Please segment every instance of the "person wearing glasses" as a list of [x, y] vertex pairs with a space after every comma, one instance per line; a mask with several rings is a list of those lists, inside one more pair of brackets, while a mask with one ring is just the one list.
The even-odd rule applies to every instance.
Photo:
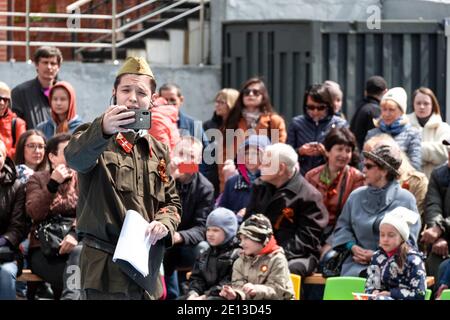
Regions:
[[45, 154], [46, 138], [42, 132], [31, 128], [21, 135], [17, 143], [15, 159], [16, 168], [20, 181], [25, 184], [28, 180], [30, 176], [34, 174], [34, 172], [44, 170], [47, 168], [46, 153]]
[[239, 92], [235, 89], [231, 88], [224, 88], [219, 91], [216, 95], [214, 100], [215, 108], [213, 116], [210, 120], [203, 122], [203, 128], [205, 132], [209, 129], [221, 129], [227, 119], [237, 100], [239, 96]]
[[[219, 170], [220, 191], [223, 192], [226, 179], [224, 177], [233, 175], [223, 171], [224, 166], [223, 164], [232, 163], [236, 158], [239, 147], [249, 135], [266, 135], [271, 141], [271, 143], [285, 143], [287, 138], [286, 127], [284, 119], [273, 110], [268, 91], [264, 82], [258, 78], [251, 78], [245, 82], [241, 88], [240, 92], [234, 107], [230, 112], [223, 128], [223, 162], [218, 164]], [[236, 167], [232, 165], [230, 171], [234, 173]], [[231, 129], [235, 136], [228, 135]], [[245, 163], [236, 163], [236, 165], [242, 165]]]
[[365, 159], [363, 172], [365, 176], [366, 186], [358, 188], [350, 194], [337, 221], [335, 229], [331, 237], [332, 248], [338, 251], [347, 249], [352, 253], [344, 260], [341, 271], [341, 276], [356, 276], [366, 277], [369, 264], [374, 253], [377, 249], [379, 242], [379, 234], [380, 224], [386, 214], [398, 207], [404, 207], [413, 211], [417, 214], [417, 221], [410, 228], [409, 239], [413, 246], [417, 246], [418, 239], [421, 223], [414, 196], [408, 191], [402, 188], [397, 180], [400, 175], [399, 169], [402, 161], [400, 148], [394, 144], [387, 145], [383, 142], [375, 146], [372, 152], [364, 152]]
[[7, 152], [7, 156], [13, 159], [15, 155], [17, 142], [20, 137], [26, 130], [26, 124], [24, 120], [18, 117], [11, 109], [11, 91], [8, 85], [4, 82], [0, 82], [0, 138], [6, 146]]
[[[29, 259], [31, 270], [51, 285], [55, 300], [80, 300], [80, 287], [70, 286], [71, 282], [68, 278], [73, 272], [66, 268], [77, 266], [81, 249], [76, 233], [76, 209], [79, 195], [77, 173], [68, 167], [64, 154], [64, 150], [68, 144], [71, 137], [70, 133], [60, 133], [49, 139], [46, 145], [46, 152], [50, 169], [37, 172], [31, 176], [26, 185], [26, 213], [32, 220], [29, 249]], [[59, 215], [69, 218], [72, 224], [70, 229], [61, 242], [57, 253], [45, 253], [41, 248], [41, 240], [36, 235], [37, 227], [43, 222], [52, 224], [51, 218]]]
[[[222, 130], [225, 123], [239, 96], [239, 91], [235, 89], [229, 88], [224, 88], [217, 93], [215, 97], [215, 110], [212, 118], [209, 120], [203, 123], [203, 128], [209, 140], [209, 144], [218, 144], [214, 135], [217, 130]], [[214, 166], [213, 171], [210, 176], [210, 180], [214, 187], [215, 191], [215, 199], [219, 196], [220, 189], [219, 170], [216, 162], [210, 166]], [[232, 172], [233, 176], [235, 174], [234, 169]]]
[[323, 84], [315, 84], [306, 90], [304, 97], [304, 114], [294, 117], [288, 129], [287, 143], [293, 147], [299, 155], [300, 172], [303, 176], [310, 170], [325, 163], [325, 157], [324, 159], [325, 150], [323, 142], [331, 128], [349, 127], [347, 121], [335, 115], [332, 97], [327, 87]]

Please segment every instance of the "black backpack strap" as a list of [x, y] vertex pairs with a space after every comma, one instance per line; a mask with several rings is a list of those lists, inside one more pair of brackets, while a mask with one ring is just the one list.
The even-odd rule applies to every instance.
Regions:
[[11, 126], [12, 134], [13, 148], [16, 144], [16, 122], [17, 118], [13, 118], [12, 121]]

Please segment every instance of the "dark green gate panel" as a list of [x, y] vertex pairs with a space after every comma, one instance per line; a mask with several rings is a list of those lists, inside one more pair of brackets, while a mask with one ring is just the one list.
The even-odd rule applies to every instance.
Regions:
[[261, 76], [267, 84], [275, 109], [289, 121], [293, 116], [302, 113], [303, 93], [308, 84], [329, 79], [338, 82], [344, 91], [344, 111], [350, 119], [362, 97], [366, 79], [372, 75], [381, 75], [387, 80], [389, 87], [402, 86], [408, 93], [409, 112], [411, 109], [411, 93], [420, 86], [428, 86], [436, 93], [445, 118], [445, 91], [446, 49], [443, 23], [434, 22], [382, 21], [381, 30], [369, 30], [364, 22], [287, 21], [283, 22], [232, 22], [224, 24], [223, 47], [223, 86], [239, 88], [244, 81], [253, 76]]

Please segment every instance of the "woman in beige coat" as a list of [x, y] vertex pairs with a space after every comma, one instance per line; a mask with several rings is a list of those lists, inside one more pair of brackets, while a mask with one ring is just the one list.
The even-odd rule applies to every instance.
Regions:
[[447, 160], [447, 152], [446, 148], [442, 143], [443, 139], [450, 137], [450, 126], [442, 120], [440, 113], [440, 107], [436, 97], [430, 88], [420, 87], [419, 89], [415, 90], [412, 96], [412, 100], [414, 112], [407, 115], [408, 118], [412, 126], [418, 128], [422, 133], [422, 169], [425, 174], [429, 178], [432, 170], [437, 166], [443, 163]]

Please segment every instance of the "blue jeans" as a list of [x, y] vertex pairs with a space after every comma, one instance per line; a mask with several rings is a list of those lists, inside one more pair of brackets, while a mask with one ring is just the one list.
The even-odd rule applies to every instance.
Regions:
[[439, 286], [443, 284], [444, 284], [450, 287], [450, 259], [446, 259], [440, 264], [439, 269], [439, 275], [438, 284]]
[[18, 269], [15, 262], [8, 262], [6, 263], [0, 264], [0, 300], [16, 300], [16, 289], [15, 282]]

